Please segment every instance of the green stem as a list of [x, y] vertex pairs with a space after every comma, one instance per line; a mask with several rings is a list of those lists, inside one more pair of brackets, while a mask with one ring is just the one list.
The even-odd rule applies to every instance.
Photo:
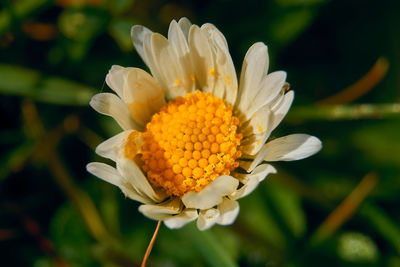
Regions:
[[324, 105], [302, 106], [293, 107], [289, 113], [287, 117], [287, 121], [312, 120], [344, 120], [367, 119], [397, 118], [400, 118], [400, 103], [388, 103], [386, 104], [363, 104], [341, 105]]

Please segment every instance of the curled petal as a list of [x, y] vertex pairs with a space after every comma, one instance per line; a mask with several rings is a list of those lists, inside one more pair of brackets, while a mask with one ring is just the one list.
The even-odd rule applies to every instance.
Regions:
[[276, 173], [276, 169], [271, 165], [267, 164], [263, 164], [258, 166], [249, 174], [247, 174], [243, 176], [241, 181], [242, 181], [244, 185], [236, 191], [232, 193], [229, 197], [234, 200], [242, 198], [246, 196], [252, 192], [257, 187], [260, 182], [264, 180], [267, 175], [271, 173]]
[[106, 77], [106, 82], [109, 87], [114, 91], [115, 91], [120, 98], [123, 98], [123, 92], [124, 82], [126, 77], [127, 71], [126, 73], [126, 68], [123, 67], [118, 65], [113, 65], [109, 71]]
[[116, 161], [117, 159], [123, 151], [123, 149], [126, 143], [129, 136], [135, 130], [128, 130], [120, 133], [110, 138], [99, 144], [96, 148], [96, 153], [101, 156]]
[[117, 168], [121, 175], [126, 178], [129, 183], [139, 192], [147, 196], [155, 202], [161, 202], [166, 197], [158, 193], [154, 190], [135, 162], [130, 159], [126, 158], [119, 158], [117, 161]]
[[141, 129], [141, 127], [133, 120], [127, 107], [123, 101], [116, 95], [111, 93], [101, 93], [93, 96], [89, 104], [98, 112], [102, 114], [110, 116], [115, 119], [118, 124], [120, 125], [123, 130], [136, 129]]
[[87, 165], [87, 171], [103, 180], [112, 184], [120, 188], [123, 193], [128, 197], [134, 200], [138, 201], [142, 203], [153, 203], [153, 201], [149, 198], [136, 191], [133, 187], [128, 184], [124, 178], [120, 175], [116, 169], [106, 164], [97, 162], [92, 162]]
[[235, 220], [239, 212], [239, 205], [237, 201], [228, 199], [229, 198], [224, 198], [223, 202], [217, 206], [218, 209], [220, 213], [220, 215], [217, 221], [217, 224], [224, 225], [228, 225], [232, 224]]
[[202, 191], [198, 192], [191, 192], [187, 193], [183, 196], [182, 201], [186, 207], [190, 208], [201, 209], [208, 209], [213, 207], [221, 203], [223, 199], [223, 197], [230, 194], [237, 188], [238, 184], [238, 180], [230, 176], [220, 176], [203, 189]]
[[164, 220], [164, 223], [168, 228], [173, 229], [181, 228], [182, 227], [188, 223], [198, 218], [198, 213], [196, 209], [184, 209], [180, 214], [173, 216], [170, 217]]
[[286, 72], [282, 71], [277, 71], [269, 74], [263, 77], [259, 87], [253, 90], [258, 91], [254, 96], [253, 100], [249, 102], [252, 104], [249, 107], [245, 112], [248, 117], [258, 110], [264, 106], [269, 106], [280, 94], [285, 83], [286, 77]]
[[173, 215], [179, 214], [181, 212], [182, 208], [182, 203], [179, 198], [174, 198], [159, 204], [150, 205], [150, 204], [143, 205], [139, 206], [139, 211], [145, 215], [145, 216], [155, 220], [165, 220], [169, 218]]
[[211, 209], [203, 210], [200, 211], [197, 221], [197, 226], [199, 230], [206, 230], [212, 227], [217, 221], [220, 215], [220, 211], [218, 209], [212, 208]]
[[276, 128], [286, 115], [288, 112], [290, 108], [294, 98], [294, 91], [290, 91], [281, 97], [282, 100], [272, 108], [272, 111], [274, 115], [273, 122], [271, 126], [272, 130]]

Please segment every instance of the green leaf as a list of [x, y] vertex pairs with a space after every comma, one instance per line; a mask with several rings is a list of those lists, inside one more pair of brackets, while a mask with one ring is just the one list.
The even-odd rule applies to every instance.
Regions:
[[4, 33], [10, 26], [11, 25], [12, 17], [11, 13], [6, 9], [4, 7], [4, 9], [0, 11], [0, 35]]
[[315, 13], [310, 9], [304, 8], [302, 9], [296, 9], [286, 12], [282, 13], [282, 15], [271, 24], [270, 31], [273, 40], [275, 40], [278, 44], [283, 45], [289, 43], [300, 35], [311, 23], [315, 16]]
[[390, 120], [367, 125], [366, 127], [360, 127], [352, 133], [352, 143], [361, 151], [363, 156], [369, 158], [373, 164], [387, 167], [391, 166], [396, 167], [400, 165], [400, 157], [396, 156], [400, 150], [400, 141], [398, 137], [400, 129], [400, 120]]
[[109, 1], [109, 8], [111, 12], [117, 15], [118, 14], [126, 13], [133, 4], [136, 1], [134, 0], [116, 0], [112, 1]]
[[40, 79], [40, 73], [36, 71], [32, 70], [11, 65], [0, 64], [0, 93], [4, 94], [23, 95], [27, 95], [27, 96], [31, 94], [33, 89], [38, 83]]
[[35, 144], [31, 141], [27, 141], [14, 149], [3, 157], [2, 158], [0, 164], [0, 181], [7, 177], [10, 173], [20, 168], [21, 165], [30, 157], [33, 152], [35, 148]]
[[300, 199], [298, 195], [289, 189], [280, 184], [274, 183], [269, 183], [265, 185], [265, 189], [275, 208], [277, 212], [286, 224], [291, 231], [294, 236], [298, 238], [302, 237], [304, 235], [306, 228], [306, 221], [304, 212], [301, 206]]
[[70, 105], [88, 105], [91, 98], [95, 93], [94, 89], [87, 87], [65, 79], [53, 77], [43, 80], [39, 89], [35, 94], [34, 98], [40, 101], [57, 104]]
[[44, 6], [50, 4], [55, 1], [53, 0], [18, 0], [13, 3], [13, 13], [18, 17], [24, 17]]
[[108, 21], [108, 14], [100, 10], [94, 9], [67, 9], [59, 16], [59, 27], [61, 32], [68, 38], [75, 41], [80, 42], [87, 42], [93, 39], [100, 33], [104, 30], [106, 25]]
[[36, 260], [35, 259], [35, 263], [34, 261], [33, 267], [55, 267], [57, 266], [54, 262], [53, 263], [51, 259], [47, 258], [40, 258]]
[[92, 258], [90, 257], [91, 253], [91, 248], [93, 241], [86, 229], [85, 225], [80, 216], [70, 204], [65, 204], [59, 208], [53, 218], [50, 225], [50, 234], [53, 242], [58, 253], [69, 263], [79, 264], [81, 266], [90, 266], [94, 263]]
[[365, 202], [359, 209], [358, 214], [365, 218], [364, 222], [374, 227], [375, 231], [381, 235], [384, 238], [396, 249], [397, 253], [400, 253], [400, 229], [397, 223], [392, 220], [384, 211], [377, 206], [370, 202]]
[[59, 16], [59, 27], [62, 34], [67, 38], [64, 42], [65, 48], [70, 58], [74, 61], [81, 61], [85, 57], [91, 46], [92, 41], [101, 33], [105, 31], [109, 18], [109, 14], [99, 9], [85, 8], [83, 9], [67, 9]]
[[181, 230], [186, 234], [187, 239], [191, 241], [193, 245], [198, 251], [202, 256], [204, 260], [208, 261], [209, 266], [213, 266], [217, 267], [222, 266], [230, 267], [237, 266], [233, 258], [232, 258], [223, 246], [221, 246], [220, 242], [215, 236], [211, 230], [199, 231], [194, 222], [189, 224]]
[[66, 105], [88, 105], [91, 98], [97, 91], [94, 89], [65, 79], [54, 77], [43, 78], [39, 72], [32, 70], [10, 65], [0, 64], [0, 93], [29, 97], [37, 101], [55, 104]]
[[127, 19], [118, 19], [112, 22], [111, 22], [109, 30], [111, 35], [115, 40], [123, 51], [129, 51], [133, 50], [133, 45], [131, 39], [130, 32], [131, 28], [135, 23], [135, 21]]
[[286, 245], [286, 241], [285, 236], [278, 224], [276, 219], [275, 219], [271, 210], [265, 203], [265, 201], [261, 195], [259, 190], [255, 190], [251, 195], [245, 198], [240, 200], [241, 211], [238, 219], [251, 231], [261, 238], [279, 248], [284, 248]]

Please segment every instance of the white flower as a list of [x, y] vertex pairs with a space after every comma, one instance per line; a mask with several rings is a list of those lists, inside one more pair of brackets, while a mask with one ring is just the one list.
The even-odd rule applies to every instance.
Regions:
[[88, 171], [106, 181], [119, 187], [128, 198], [144, 203], [138, 208], [144, 215], [155, 220], [163, 220], [168, 228], [178, 228], [196, 219], [198, 228], [203, 231], [216, 224], [227, 225], [233, 223], [240, 211], [237, 200], [251, 193], [268, 174], [276, 172], [275, 167], [265, 162], [298, 160], [312, 155], [321, 149], [321, 142], [315, 137], [303, 134], [295, 134], [268, 141], [269, 136], [287, 113], [294, 97], [293, 91], [284, 92], [286, 73], [281, 71], [268, 74], [268, 59], [267, 46], [259, 42], [250, 47], [244, 59], [239, 84], [225, 38], [212, 24], [205, 24], [200, 27], [191, 24], [188, 19], [183, 18], [178, 21], [171, 21], [167, 38], [142, 26], [133, 26], [131, 33], [134, 46], [150, 70], [152, 75], [140, 69], [113, 66], [106, 77], [107, 84], [118, 94], [101, 93], [94, 96], [89, 104], [97, 111], [114, 118], [124, 131], [100, 144], [95, 152], [116, 162], [116, 168], [96, 161], [87, 165]]

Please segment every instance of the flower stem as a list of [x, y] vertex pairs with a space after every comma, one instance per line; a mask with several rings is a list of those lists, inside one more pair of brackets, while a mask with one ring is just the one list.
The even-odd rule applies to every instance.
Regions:
[[398, 118], [400, 114], [400, 103], [386, 103], [384, 104], [363, 104], [341, 105], [327, 105], [303, 106], [293, 107], [292, 111], [288, 115], [287, 120], [292, 122], [304, 120], [345, 120], [368, 119], [379, 119]]
[[161, 223], [159, 220], [155, 230], [151, 240], [148, 246], [142, 262], [141, 267], [145, 267], [150, 254], [156, 239]]

